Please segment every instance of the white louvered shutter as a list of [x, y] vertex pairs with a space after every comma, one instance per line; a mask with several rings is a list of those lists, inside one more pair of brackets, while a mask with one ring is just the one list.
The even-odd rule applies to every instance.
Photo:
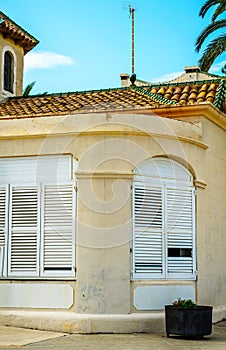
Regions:
[[5, 252], [6, 254], [5, 247], [6, 243], [7, 223], [7, 211], [8, 191], [8, 186], [0, 186], [0, 276], [2, 276], [4, 271], [4, 266]]
[[162, 254], [162, 235], [163, 231], [162, 222], [163, 213], [162, 206], [162, 188], [147, 187], [143, 187], [140, 185], [134, 185], [134, 228], [133, 251], [133, 269], [135, 278], [161, 278], [163, 273]]
[[63, 184], [61, 185], [48, 185], [44, 186], [44, 200], [43, 220], [42, 247], [42, 269], [44, 275], [73, 275], [74, 273], [75, 232], [74, 224], [74, 215], [75, 211], [74, 206], [74, 188], [73, 184]]
[[5, 237], [7, 222], [6, 207], [7, 207], [6, 203], [7, 199], [7, 186], [0, 186], [0, 247], [4, 247], [5, 245]]
[[39, 217], [39, 188], [36, 186], [24, 186], [10, 185], [10, 207], [9, 230], [9, 251], [8, 260], [9, 270], [8, 272], [9, 276], [37, 276], [39, 272], [39, 246], [39, 232], [40, 228]]
[[180, 189], [166, 188], [166, 224], [167, 246], [167, 271], [168, 277], [181, 278], [191, 278], [195, 275], [194, 254], [194, 189]]

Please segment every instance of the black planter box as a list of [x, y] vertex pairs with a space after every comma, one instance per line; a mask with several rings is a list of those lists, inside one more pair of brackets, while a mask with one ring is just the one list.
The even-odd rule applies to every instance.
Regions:
[[210, 335], [212, 332], [212, 306], [198, 306], [195, 308], [188, 308], [176, 307], [172, 305], [165, 305], [165, 318], [167, 338], [171, 334], [186, 336], [195, 338], [202, 337], [205, 335]]

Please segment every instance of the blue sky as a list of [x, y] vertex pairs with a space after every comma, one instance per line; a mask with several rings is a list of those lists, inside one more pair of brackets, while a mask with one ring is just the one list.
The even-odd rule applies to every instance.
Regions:
[[[128, 4], [136, 8], [135, 17], [135, 70], [137, 78], [149, 81], [155, 81], [166, 80], [182, 73], [185, 66], [196, 65], [200, 56], [194, 50], [194, 42], [201, 31], [210, 21], [211, 11], [204, 20], [198, 16], [199, 10], [205, 0], [138, 0], [134, 1], [120, 0], [40, 0], [36, 1], [26, 0], [1, 0], [1, 11], [38, 39], [40, 43], [29, 53], [25, 57], [25, 65], [24, 86], [31, 82], [36, 81], [33, 93], [37, 93], [46, 91], [49, 93], [107, 88], [120, 86], [120, 73], [131, 73], [131, 21], [129, 17]], [[220, 68], [226, 57], [221, 55], [215, 62], [211, 72], [220, 75]]]

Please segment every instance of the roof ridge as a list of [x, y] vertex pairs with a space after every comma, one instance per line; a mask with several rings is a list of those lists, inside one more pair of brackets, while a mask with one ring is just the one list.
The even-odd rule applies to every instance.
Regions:
[[38, 43], [40, 42], [32, 35], [28, 32], [15, 22], [9, 17], [4, 13], [1, 10], [0, 12], [0, 17], [2, 16], [5, 21], [5, 19], [8, 20], [10, 22], [16, 27], [26, 34], [33, 40]]
[[61, 92], [45, 94], [41, 93], [33, 95], [26, 96], [26, 97], [22, 95], [20, 96], [18, 96], [8, 97], [7, 100], [20, 99], [25, 98], [23, 99], [29, 98], [42, 97], [61, 96], [73, 94], [82, 94], [100, 92], [115, 91], [119, 90], [124, 91], [124, 90], [128, 90], [132, 87], [117, 87], [115, 88], [111, 88], [99, 89], [75, 91]]
[[200, 70], [200, 73], [207, 74], [211, 76], [215, 77], [219, 79], [221, 79], [221, 76], [216, 74], [207, 72]]
[[[144, 95], [147, 95], [153, 99], [157, 102], [162, 102], [162, 104], [166, 104], [170, 105], [175, 104], [173, 105], [177, 104], [178, 106], [178, 103], [172, 100], [166, 99], [168, 98], [163, 97], [160, 95], [144, 89], [144, 87], [139, 87], [135, 86], [134, 89]], [[150, 88], [153, 86], [151, 85], [147, 86]]]
[[190, 81], [176, 82], [170, 83], [172, 82], [165, 82], [153, 83], [149, 85], [143, 86], [141, 87], [149, 87], [166, 86], [172, 86], [176, 85], [176, 86], [180, 85], [185, 85], [198, 84], [196, 85], [207, 83], [220, 82], [222, 80], [226, 80], [226, 78], [222, 77], [221, 78], [215, 79], [208, 79], [200, 80]]
[[199, 81], [190, 82], [164, 83], [160, 83], [142, 86], [130, 85], [132, 86], [118, 87], [106, 88], [98, 89], [70, 91], [52, 93], [42, 94], [44, 93], [39, 93], [34, 95], [30, 95], [26, 97], [22, 96], [24, 95], [18, 96], [8, 97], [7, 100], [27, 98], [44, 97], [56, 96], [60, 96], [74, 94], [82, 94], [100, 92], [114, 91], [121, 90], [121, 91], [128, 90], [132, 88], [137, 90], [138, 92], [143, 93], [157, 99], [158, 102], [161, 101], [164, 103], [177, 104], [177, 102], [173, 101], [147, 90], [144, 89], [147, 88], [151, 88], [161, 86], [170, 86], [174, 85], [178, 86], [179, 85], [181, 86], [185, 85], [209, 83], [209, 84], [213, 82], [221, 82], [222, 80], [226, 82], [226, 78], [222, 77], [222, 79], [205, 80]]

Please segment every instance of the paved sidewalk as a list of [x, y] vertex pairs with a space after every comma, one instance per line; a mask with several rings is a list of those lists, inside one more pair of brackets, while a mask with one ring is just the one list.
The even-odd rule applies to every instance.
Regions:
[[[17, 349], [19, 348], [24, 349], [43, 350], [52, 349], [56, 350], [60, 349], [73, 350], [139, 350], [198, 350], [226, 350], [226, 320], [213, 326], [213, 334], [201, 340], [196, 340], [184, 339], [180, 337], [173, 337], [167, 338], [164, 333], [138, 334], [119, 334], [73, 335], [65, 335], [61, 333], [43, 332], [31, 330], [19, 329], [11, 327], [0, 327], [0, 348]], [[8, 345], [2, 343], [2, 336], [5, 331], [5, 339], [7, 339], [7, 333], [8, 335]], [[14, 347], [9, 345], [15, 344]]]
[[0, 326], [0, 348], [2, 349], [7, 348], [20, 347], [29, 344], [46, 340], [49, 340], [54, 338], [58, 338], [65, 335], [61, 333], [49, 332], [35, 330], [4, 326]]

